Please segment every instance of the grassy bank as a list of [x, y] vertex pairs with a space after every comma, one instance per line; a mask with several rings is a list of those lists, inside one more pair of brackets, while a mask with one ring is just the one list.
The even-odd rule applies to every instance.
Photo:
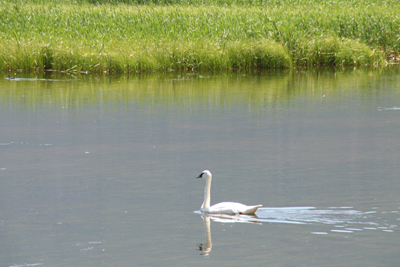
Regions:
[[119, 0], [109, 1], [93, 0], [63, 1], [59, 0], [45, 1], [0, 1], [0, 70], [21, 69], [30, 71], [47, 70], [100, 72], [105, 71], [125, 72], [130, 71], [179, 69], [286, 68], [293, 66], [314, 66], [318, 65], [345, 66], [383, 64], [399, 55], [400, 31], [400, 4], [396, 1], [367, 0], [347, 1], [321, 1], [289, 0], [275, 1], [229, 0], [189, 1], [180, 0], [148, 1]]

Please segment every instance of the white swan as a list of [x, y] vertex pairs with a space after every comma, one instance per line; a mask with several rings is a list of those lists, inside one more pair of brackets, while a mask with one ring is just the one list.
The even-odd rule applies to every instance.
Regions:
[[240, 203], [232, 202], [222, 202], [214, 205], [210, 207], [210, 192], [212, 176], [211, 171], [205, 170], [196, 178], [205, 178], [206, 184], [204, 194], [204, 201], [201, 207], [201, 211], [212, 214], [227, 214], [231, 215], [242, 214], [254, 214], [261, 205], [248, 206]]

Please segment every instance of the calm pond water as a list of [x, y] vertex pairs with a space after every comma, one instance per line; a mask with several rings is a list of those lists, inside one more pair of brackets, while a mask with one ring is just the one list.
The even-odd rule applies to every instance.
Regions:
[[[110, 76], [51, 76], [19, 74], [15, 80], [0, 79], [0, 266], [324, 266], [398, 266], [400, 259], [400, 75], [399, 66], [380, 70], [299, 71], [251, 73], [232, 72], [214, 73], [175, 73]], [[195, 178], [206, 168], [214, 174], [210, 202], [234, 201], [250, 204], [264, 204], [255, 216], [207, 216], [198, 212], [203, 200], [204, 180]]]

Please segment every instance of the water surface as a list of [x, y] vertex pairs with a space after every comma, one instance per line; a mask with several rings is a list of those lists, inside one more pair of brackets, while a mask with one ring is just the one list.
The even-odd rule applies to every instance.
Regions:
[[[295, 71], [252, 73], [164, 73], [112, 76], [77, 76], [17, 74], [17, 80], [0, 80], [0, 204], [0, 266], [302, 266], [397, 266], [400, 259], [399, 211], [400, 135], [400, 79], [398, 67], [380, 70]], [[250, 204], [263, 204], [256, 217], [238, 216], [234, 217], [201, 215], [198, 211], [203, 200], [204, 181], [196, 178], [206, 168], [213, 173], [211, 202], [234, 201]]]

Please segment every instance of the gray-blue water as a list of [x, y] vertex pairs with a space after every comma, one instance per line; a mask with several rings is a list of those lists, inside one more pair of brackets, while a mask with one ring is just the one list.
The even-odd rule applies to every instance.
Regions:
[[[296, 71], [252, 73], [161, 73], [142, 75], [102, 76], [77, 76], [17, 74], [17, 80], [0, 79], [0, 266], [324, 266], [397, 266], [400, 261], [400, 179], [400, 78], [398, 66], [379, 70]], [[211, 202], [232, 201], [248, 204], [264, 204], [255, 216], [209, 216], [198, 212], [203, 200], [204, 180], [195, 178], [206, 168], [213, 173]]]

